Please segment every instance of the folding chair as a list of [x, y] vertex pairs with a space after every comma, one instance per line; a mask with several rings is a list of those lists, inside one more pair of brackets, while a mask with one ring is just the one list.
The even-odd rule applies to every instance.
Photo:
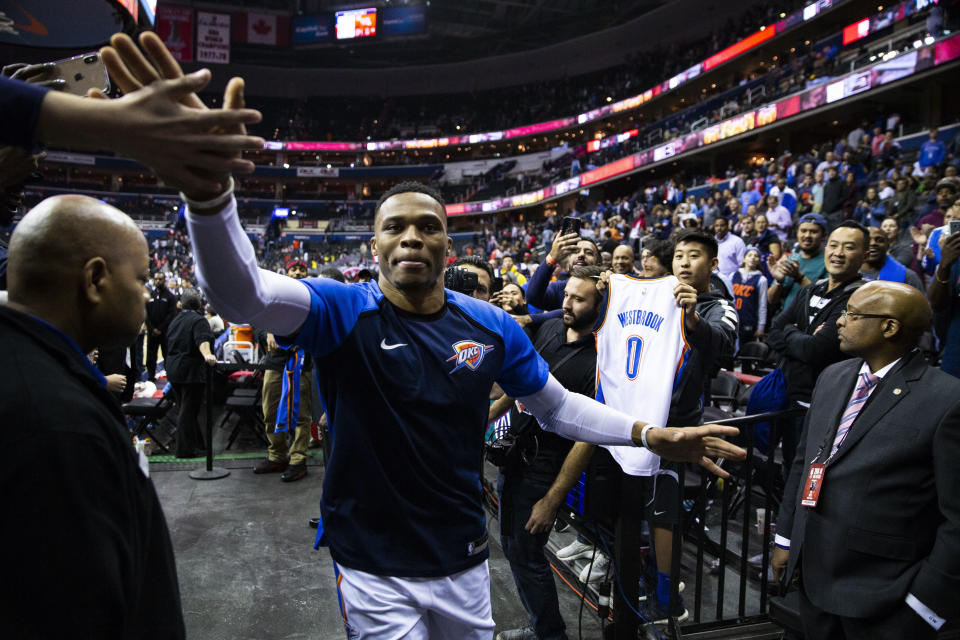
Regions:
[[157, 398], [135, 398], [123, 405], [122, 409], [125, 415], [133, 421], [132, 430], [134, 435], [139, 437], [148, 438], [167, 454], [171, 453], [169, 447], [173, 441], [173, 437], [167, 437], [166, 442], [161, 438], [158, 428], [160, 422], [174, 405], [173, 400], [167, 396]]
[[246, 428], [260, 442], [265, 446], [269, 445], [265, 432], [265, 427], [261, 413], [261, 391], [263, 375], [263, 367], [262, 362], [256, 369], [253, 374], [244, 381], [243, 386], [234, 389], [225, 401], [225, 410], [219, 425], [222, 429], [233, 415], [237, 418], [225, 449], [229, 449], [234, 444], [242, 429]]
[[[711, 380], [710, 391], [710, 397], [712, 405], [717, 408], [724, 409], [732, 413], [736, 412], [738, 408], [738, 393], [742, 384], [738, 378], [730, 372], [725, 371], [721, 371]], [[725, 408], [722, 403], [726, 404]]]
[[752, 341], [742, 345], [736, 359], [741, 364], [741, 372], [752, 375], [763, 375], [767, 372], [761, 369], [767, 362], [768, 357], [770, 353], [770, 348], [766, 343], [758, 341]]

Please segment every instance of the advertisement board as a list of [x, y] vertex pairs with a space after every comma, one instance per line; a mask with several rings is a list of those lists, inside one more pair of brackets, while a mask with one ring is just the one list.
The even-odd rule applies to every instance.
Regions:
[[294, 18], [292, 29], [292, 41], [294, 45], [312, 44], [331, 40], [333, 35], [333, 29], [331, 15], [316, 15], [314, 16], [304, 16]]
[[426, 32], [426, 7], [422, 4], [417, 5], [394, 7], [384, 7], [381, 12], [380, 21], [381, 35], [386, 36], [408, 35]]

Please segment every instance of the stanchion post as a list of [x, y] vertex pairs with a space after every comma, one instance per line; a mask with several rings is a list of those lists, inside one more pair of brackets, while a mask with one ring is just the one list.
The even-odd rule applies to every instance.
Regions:
[[213, 445], [212, 441], [213, 433], [213, 415], [212, 404], [213, 400], [212, 385], [212, 367], [206, 365], [205, 372], [205, 384], [206, 426], [205, 424], [207, 450], [206, 461], [206, 468], [192, 471], [188, 474], [192, 479], [201, 480], [213, 480], [226, 477], [231, 473], [223, 468], [217, 468], [213, 467]]

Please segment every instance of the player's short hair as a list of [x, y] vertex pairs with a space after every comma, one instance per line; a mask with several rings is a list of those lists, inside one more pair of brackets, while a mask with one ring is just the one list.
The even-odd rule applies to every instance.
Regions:
[[672, 264], [672, 257], [680, 243], [694, 243], [699, 244], [704, 247], [709, 258], [712, 259], [716, 258], [718, 254], [718, 243], [713, 235], [699, 228], [688, 228], [680, 230], [677, 234], [675, 241], [671, 249], [671, 257], [669, 262], [663, 265]]
[[429, 186], [419, 182], [413, 181], [405, 181], [397, 184], [392, 187], [381, 196], [377, 203], [375, 210], [375, 219], [378, 214], [384, 202], [391, 197], [398, 194], [412, 192], [425, 194], [429, 196], [439, 203], [446, 219], [445, 204], [442, 194], [437, 190]]
[[458, 258], [452, 265], [452, 267], [460, 267], [464, 265], [469, 265], [481, 269], [487, 273], [492, 284], [495, 277], [492, 267], [482, 257], [471, 255]]
[[837, 225], [834, 231], [841, 228], [851, 228], [859, 231], [862, 235], [864, 239], [863, 249], [866, 249], [870, 244], [870, 237], [869, 232], [866, 227], [853, 220], [846, 220]]

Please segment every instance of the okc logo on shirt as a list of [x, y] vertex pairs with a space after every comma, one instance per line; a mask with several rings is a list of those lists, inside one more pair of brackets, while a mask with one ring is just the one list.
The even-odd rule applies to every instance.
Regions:
[[456, 354], [447, 359], [447, 362], [456, 361], [456, 366], [450, 372], [451, 374], [465, 366], [471, 370], [476, 371], [480, 365], [486, 353], [494, 349], [494, 345], [484, 345], [471, 340], [464, 340], [451, 345]]

